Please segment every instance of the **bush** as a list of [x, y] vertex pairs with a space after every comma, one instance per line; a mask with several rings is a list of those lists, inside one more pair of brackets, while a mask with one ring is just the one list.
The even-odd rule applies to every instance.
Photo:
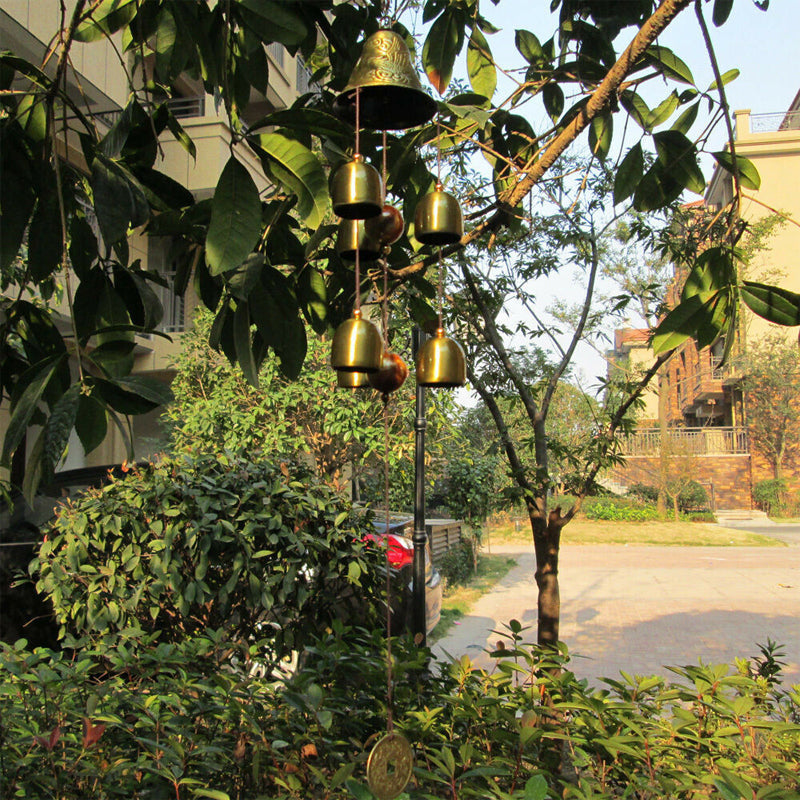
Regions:
[[161, 642], [175, 642], [212, 628], [233, 642], [267, 639], [277, 658], [299, 648], [310, 633], [323, 630], [350, 605], [367, 608], [377, 605], [383, 583], [381, 553], [363, 538], [374, 530], [366, 516], [358, 515], [328, 487], [314, 482], [308, 471], [296, 465], [257, 463], [230, 456], [200, 455], [169, 459], [132, 470], [122, 479], [86, 493], [60, 510], [30, 568], [38, 589], [51, 600], [64, 637], [122, 636], [137, 641], [138, 631], [155, 636]]
[[629, 486], [627, 490], [627, 494], [632, 497], [654, 504], [658, 501], [659, 491], [657, 487], [640, 483], [634, 483]]
[[[44, 650], [28, 651], [23, 644], [0, 649], [0, 735], [2, 796], [71, 800], [121, 798], [132, 800], [208, 798], [322, 798], [340, 800], [369, 797], [363, 766], [376, 735], [386, 730], [386, 648], [381, 634], [335, 625], [310, 648], [312, 666], [284, 685], [273, 685], [258, 677], [234, 675], [224, 667], [217, 635], [209, 632], [180, 643], [143, 647], [134, 655], [125, 649], [83, 652], [73, 659]], [[800, 695], [780, 690], [781, 653], [769, 642], [759, 659], [738, 661], [735, 671], [724, 665], [673, 668], [680, 680], [668, 684], [663, 677], [626, 675], [594, 689], [569, 671], [566, 652], [532, 649], [521, 642], [521, 626], [512, 620], [506, 648], [496, 651], [497, 667], [489, 673], [474, 668], [468, 658], [441, 663], [407, 639], [394, 640], [394, 726], [413, 744], [417, 768], [405, 795], [412, 800], [447, 796], [526, 800], [533, 798], [666, 798], [682, 800], [710, 797], [796, 798], [800, 772]]]
[[708, 497], [705, 488], [696, 481], [691, 481], [678, 493], [678, 505], [680, 510], [684, 512], [695, 510], [702, 510], [708, 508]]
[[621, 497], [595, 497], [585, 499], [582, 509], [586, 518], [593, 520], [628, 521], [645, 521], [659, 519], [658, 510], [653, 506], [633, 499]]
[[753, 487], [753, 498], [763, 511], [769, 514], [773, 514], [781, 511], [784, 506], [786, 493], [788, 489], [787, 484], [785, 479], [782, 478], [778, 479], [767, 479], [755, 483]]
[[475, 568], [474, 542], [470, 539], [462, 539], [456, 546], [450, 549], [437, 560], [437, 569], [445, 580], [448, 586], [462, 585], [468, 582], [474, 574]]

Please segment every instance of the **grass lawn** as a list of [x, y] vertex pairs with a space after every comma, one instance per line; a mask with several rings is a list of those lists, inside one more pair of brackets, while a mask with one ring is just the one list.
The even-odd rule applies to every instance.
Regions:
[[[617, 544], [692, 546], [787, 546], [783, 542], [746, 531], [722, 528], [712, 524], [700, 522], [651, 521], [645, 522], [594, 521], [579, 518], [570, 522], [562, 531], [561, 546], [600, 544]], [[495, 544], [531, 544], [531, 535], [528, 520], [522, 519], [516, 525], [514, 521], [487, 526], [489, 549]], [[484, 536], [484, 547], [487, 540]]]

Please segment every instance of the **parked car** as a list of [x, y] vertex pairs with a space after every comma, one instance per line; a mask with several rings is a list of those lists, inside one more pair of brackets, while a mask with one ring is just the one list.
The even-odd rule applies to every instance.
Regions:
[[[387, 557], [392, 573], [392, 586], [395, 591], [392, 604], [394, 613], [392, 619], [401, 623], [392, 632], [412, 629], [413, 564], [414, 548], [412, 537], [413, 529], [413, 518], [390, 517], [388, 535], [386, 531], [386, 520], [376, 518], [372, 520], [377, 532], [374, 540], [385, 542], [387, 549]], [[425, 549], [425, 616], [426, 630], [428, 634], [434, 629], [440, 619], [443, 591], [441, 576], [433, 564], [429, 541]]]

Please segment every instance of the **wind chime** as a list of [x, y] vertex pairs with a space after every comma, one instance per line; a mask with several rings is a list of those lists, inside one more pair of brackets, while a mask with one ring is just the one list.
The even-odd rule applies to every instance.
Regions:
[[[409, 369], [389, 345], [388, 260], [389, 247], [399, 239], [404, 229], [402, 213], [386, 202], [386, 130], [404, 130], [430, 121], [437, 112], [437, 103], [423, 90], [402, 36], [385, 28], [368, 37], [348, 83], [337, 100], [335, 111], [355, 125], [354, 157], [334, 174], [331, 188], [334, 211], [341, 217], [336, 248], [343, 261], [354, 263], [355, 285], [353, 316], [337, 328], [332, 343], [331, 364], [337, 370], [339, 387], [378, 389], [383, 399], [385, 445], [388, 456], [389, 432], [388, 402], [390, 394], [404, 384]], [[463, 234], [463, 220], [457, 199], [443, 190], [437, 141], [437, 188], [422, 199], [415, 212], [415, 236], [421, 243], [439, 246], [438, 328], [435, 337], [418, 350], [416, 362], [418, 385], [430, 387], [453, 387], [464, 385], [466, 369], [463, 351], [457, 343], [445, 336], [442, 324], [442, 307], [444, 276], [440, 247], [458, 242]], [[392, 800], [405, 790], [413, 770], [413, 751], [407, 739], [393, 731], [390, 572], [387, 560], [387, 732], [373, 747], [367, 760], [367, 779], [371, 790], [378, 800]], [[361, 314], [361, 262], [381, 259], [383, 289], [381, 313], [382, 333]], [[366, 162], [360, 151], [361, 126], [383, 131], [382, 174]], [[388, 457], [384, 459], [386, 529], [389, 533], [389, 488]]]

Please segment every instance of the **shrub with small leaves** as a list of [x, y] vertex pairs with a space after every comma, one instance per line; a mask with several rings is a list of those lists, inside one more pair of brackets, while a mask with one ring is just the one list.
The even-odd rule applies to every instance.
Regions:
[[594, 498], [587, 498], [583, 505], [582, 510], [587, 519], [596, 520], [625, 521], [645, 521], [658, 519], [659, 515], [655, 506], [634, 499], [618, 497], [598, 497]]
[[99, 490], [90, 490], [60, 510], [30, 568], [38, 590], [51, 599], [63, 636], [76, 638], [105, 636], [130, 638], [140, 631], [156, 635], [161, 642], [176, 641], [209, 628], [222, 631], [233, 642], [267, 640], [278, 658], [299, 647], [311, 632], [324, 630], [340, 614], [366, 611], [378, 605], [383, 580], [381, 552], [364, 537], [373, 530], [369, 520], [298, 465], [276, 464], [222, 455], [186, 455], [137, 468]]

